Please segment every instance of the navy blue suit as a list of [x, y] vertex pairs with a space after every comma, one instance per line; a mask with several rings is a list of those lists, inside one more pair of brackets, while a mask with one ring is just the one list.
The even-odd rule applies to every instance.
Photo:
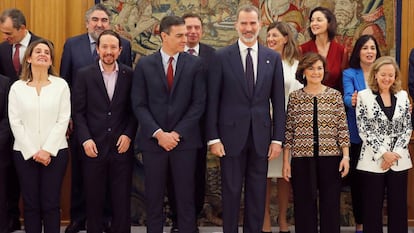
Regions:
[[[140, 59], [135, 69], [131, 98], [134, 112], [140, 124], [137, 137], [138, 145], [143, 154], [145, 177], [145, 187], [147, 210], [147, 232], [152, 233], [161, 232], [164, 224], [163, 213], [163, 202], [169, 168], [171, 170], [177, 204], [178, 226], [181, 233], [194, 233], [196, 229], [194, 197], [195, 173], [197, 150], [202, 144], [199, 121], [204, 111], [205, 105], [205, 82], [200, 58], [181, 52], [178, 57], [176, 67], [172, 89], [168, 90], [167, 80], [162, 61], [162, 57], [160, 51]], [[159, 129], [168, 132], [175, 131], [181, 136], [177, 147], [167, 152], [161, 147], [153, 136], [154, 132]]]
[[8, 232], [8, 228], [7, 199], [7, 173], [6, 171], [11, 161], [12, 151], [11, 143], [12, 139], [8, 116], [7, 111], [8, 95], [9, 89], [9, 79], [1, 74], [0, 76], [0, 232], [4, 233]]
[[[207, 112], [207, 140], [220, 139], [223, 144], [226, 155], [220, 159], [222, 178], [223, 216], [223, 228], [225, 233], [237, 232], [242, 187], [244, 182], [245, 188], [244, 233], [260, 232], [262, 227], [265, 199], [267, 168], [267, 155], [271, 140], [284, 142], [285, 113], [284, 102], [284, 85], [281, 59], [279, 54], [263, 46], [258, 45], [258, 53], [257, 76], [253, 95], [249, 96], [248, 89], [238, 43], [229, 46], [217, 51], [209, 66]], [[270, 115], [270, 101], [273, 107], [273, 120]]]
[[[76, 73], [79, 69], [96, 63], [92, 54], [90, 41], [87, 33], [69, 38], [65, 43], [61, 60], [60, 72], [60, 76], [64, 78], [68, 83], [71, 90], [73, 92], [74, 81]], [[80, 160], [82, 151], [82, 149], [80, 148], [75, 128], [75, 131], [70, 135], [70, 139], [71, 163], [71, 208], [70, 212], [71, 217], [71, 221], [78, 222], [84, 222], [85, 218], [85, 204], [82, 178], [82, 165]], [[130, 42], [122, 38], [121, 39], [122, 50], [118, 60], [120, 62], [132, 68], [131, 51], [131, 47]], [[74, 95], [72, 94], [72, 100]]]
[[[136, 120], [132, 112], [130, 95], [133, 72], [131, 68], [119, 63], [119, 71], [112, 100], [109, 99], [100, 68], [98, 63], [79, 69], [73, 91], [74, 99], [73, 106], [74, 112], [73, 117], [80, 145], [90, 138], [95, 141], [99, 155], [93, 159], [84, 154], [82, 158], [83, 166], [87, 221], [87, 233], [100, 233], [104, 230], [102, 224], [106, 190], [108, 184], [111, 196], [111, 205], [113, 212], [111, 228], [112, 232], [126, 233], [130, 232], [130, 198], [132, 175], [133, 142], [137, 127]], [[127, 152], [119, 154], [116, 145], [120, 135], [126, 135], [132, 140]]]

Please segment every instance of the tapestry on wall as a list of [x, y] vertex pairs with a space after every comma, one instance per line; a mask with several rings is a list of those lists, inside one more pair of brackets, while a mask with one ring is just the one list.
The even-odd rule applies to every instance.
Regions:
[[[265, 40], [267, 26], [273, 21], [285, 21], [291, 25], [299, 44], [308, 40], [307, 29], [309, 23], [308, 19], [310, 11], [317, 6], [323, 6], [332, 10], [336, 14], [338, 25], [338, 34], [336, 39], [348, 48], [348, 52], [352, 51], [353, 44], [361, 34], [373, 34], [379, 42], [382, 55], [395, 55], [396, 46], [395, 37], [395, 15], [396, 4], [395, 0], [386, 1], [380, 0], [223, 0], [101, 0], [113, 13], [112, 23], [114, 29], [124, 37], [130, 40], [135, 55], [135, 62], [142, 56], [151, 54], [160, 48], [161, 42], [159, 35], [159, 22], [165, 15], [176, 15], [180, 16], [188, 12], [198, 13], [203, 19], [204, 31], [203, 42], [211, 45], [216, 48], [220, 48], [235, 42], [238, 37], [234, 27], [236, 19], [236, 11], [238, 6], [250, 2], [259, 8], [263, 25], [260, 35], [260, 40], [263, 44]], [[199, 225], [221, 225], [221, 197], [219, 167], [219, 160], [209, 155], [208, 157], [206, 177], [207, 181], [205, 202], [203, 214], [199, 220]], [[143, 163], [138, 153], [134, 173], [134, 179], [132, 198], [132, 211], [133, 223], [137, 225], [145, 225], [143, 170]], [[353, 221], [349, 193], [345, 186], [341, 201], [342, 225], [354, 225]], [[276, 225], [277, 211], [275, 184], [272, 193], [272, 202], [271, 207], [272, 225]], [[293, 224], [293, 209], [290, 205], [289, 212], [289, 221]], [[166, 210], [167, 224], [169, 224], [167, 199], [166, 202]]]

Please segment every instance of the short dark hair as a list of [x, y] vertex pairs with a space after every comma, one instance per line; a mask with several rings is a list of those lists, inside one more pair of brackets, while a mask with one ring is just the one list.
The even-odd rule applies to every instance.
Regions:
[[13, 28], [18, 29], [23, 25], [26, 26], [26, 19], [23, 13], [18, 9], [14, 8], [10, 8], [3, 11], [0, 17], [0, 23], [4, 23], [8, 17], [9, 18], [12, 20], [13, 24]]
[[174, 26], [185, 25], [185, 22], [183, 18], [182, 17], [174, 16], [166, 16], [162, 18], [160, 24], [160, 32], [165, 32], [163, 33], [169, 34], [170, 32], [171, 27]]
[[197, 13], [193, 13], [189, 12], [191, 13], [185, 13], [182, 17], [183, 21], [184, 20], [188, 18], [196, 18], [200, 20], [202, 26], [203, 26], [203, 22], [200, 15], [196, 14]]
[[105, 12], [105, 13], [108, 17], [111, 22], [111, 15], [112, 15], [109, 9], [104, 5], [100, 3], [94, 5], [86, 11], [85, 16], [85, 22], [88, 22], [90, 17], [93, 12], [97, 11], [101, 11]]
[[104, 30], [99, 36], [96, 42], [96, 46], [99, 47], [100, 42], [100, 38], [105, 35], [111, 35], [117, 38], [119, 43], [119, 47], [121, 48], [122, 46], [121, 39], [120, 35], [116, 32], [112, 30], [108, 29], [110, 30]]
[[304, 71], [308, 68], [310, 67], [318, 61], [322, 61], [324, 69], [324, 75], [323, 80], [327, 77], [328, 73], [326, 62], [325, 58], [321, 55], [317, 53], [313, 52], [309, 52], [305, 54], [304, 55], [299, 62], [299, 64], [296, 73], [296, 78], [299, 82], [305, 86], [307, 85], [307, 81], [304, 75]]
[[373, 35], [363, 35], [359, 37], [355, 43], [349, 62], [349, 66], [356, 69], [361, 68], [360, 63], [360, 52], [365, 43], [370, 40], [373, 40], [375, 44], [377, 53], [376, 54], [376, 59], [377, 59], [382, 56], [381, 55], [379, 47], [379, 45]]
[[256, 13], [258, 17], [258, 19], [259, 23], [261, 19], [261, 15], [257, 7], [251, 4], [245, 4], [238, 7], [237, 12], [237, 21], [238, 21], [240, 13], [240, 12], [244, 11], [242, 12], [256, 12]]
[[[318, 11], [322, 12], [326, 18], [328, 22], [328, 29], [327, 27], [328, 36], [329, 40], [333, 40], [335, 38], [337, 30], [337, 23], [335, 15], [327, 8], [323, 7], [315, 7], [310, 13], [309, 18], [309, 22], [311, 22], [311, 19], [314, 13]], [[316, 35], [313, 34], [310, 25], [308, 28], [308, 32], [313, 41], [314, 40], [316, 39]]]

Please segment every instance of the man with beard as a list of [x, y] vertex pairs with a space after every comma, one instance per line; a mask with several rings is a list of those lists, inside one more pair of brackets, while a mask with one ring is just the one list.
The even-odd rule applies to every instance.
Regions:
[[[98, 57], [95, 49], [98, 36], [105, 30], [110, 29], [110, 23], [111, 13], [103, 4], [96, 4], [86, 11], [85, 18], [87, 33], [76, 36], [68, 39], [65, 43], [61, 61], [60, 74], [68, 83], [73, 93], [74, 78], [77, 71], [81, 68], [95, 63]], [[70, 139], [69, 137], [72, 170], [71, 175], [71, 210], [70, 208], [71, 221], [64, 233], [75, 233], [85, 229], [85, 210], [84, 189], [82, 179], [82, 170], [80, 156], [82, 150], [79, 146], [76, 132], [70, 132], [74, 129], [71, 121], [69, 127]], [[131, 46], [129, 41], [121, 38], [122, 49], [118, 61], [128, 66], [132, 67], [131, 52]], [[108, 225], [109, 219], [103, 224]]]
[[[237, 12], [237, 20], [235, 26], [240, 39], [235, 43], [217, 51], [214, 58], [209, 65], [207, 111], [207, 138], [210, 152], [220, 158], [220, 162], [222, 182], [223, 226], [224, 233], [238, 232], [239, 213], [241, 204], [242, 189], [244, 185], [244, 220], [243, 233], [261, 232], [262, 228], [264, 210], [268, 161], [277, 157], [281, 151], [281, 146], [284, 139], [285, 117], [284, 82], [281, 58], [279, 54], [274, 51], [259, 44], [257, 38], [260, 28], [260, 15], [258, 9], [251, 5], [242, 5]], [[273, 120], [270, 114], [270, 102], [273, 107]]]
[[108, 187], [110, 194], [110, 202], [112, 209], [112, 220], [110, 232], [123, 233], [130, 233], [130, 195], [131, 189], [133, 149], [132, 142], [136, 133], [137, 125], [131, 108], [130, 95], [133, 72], [131, 68], [117, 61], [122, 49], [120, 36], [115, 31], [107, 30], [102, 32], [97, 41], [96, 47], [99, 60], [93, 64], [80, 69], [77, 73], [73, 91], [73, 101], [74, 121], [79, 143], [83, 146], [84, 152], [82, 159], [85, 189], [87, 228], [87, 233], [102, 233], [104, 229], [102, 224], [105, 201], [105, 193]]

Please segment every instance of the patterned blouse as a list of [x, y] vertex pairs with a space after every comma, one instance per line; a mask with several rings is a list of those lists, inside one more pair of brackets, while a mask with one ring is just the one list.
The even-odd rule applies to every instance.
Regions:
[[287, 110], [285, 140], [285, 146], [291, 150], [291, 157], [313, 157], [314, 143], [313, 126], [314, 96], [317, 100], [319, 142], [319, 156], [340, 156], [342, 153], [341, 147], [348, 147], [350, 143], [345, 111], [341, 93], [333, 88], [326, 87], [325, 91], [317, 95], [308, 94], [302, 88], [291, 93], [289, 99]]

